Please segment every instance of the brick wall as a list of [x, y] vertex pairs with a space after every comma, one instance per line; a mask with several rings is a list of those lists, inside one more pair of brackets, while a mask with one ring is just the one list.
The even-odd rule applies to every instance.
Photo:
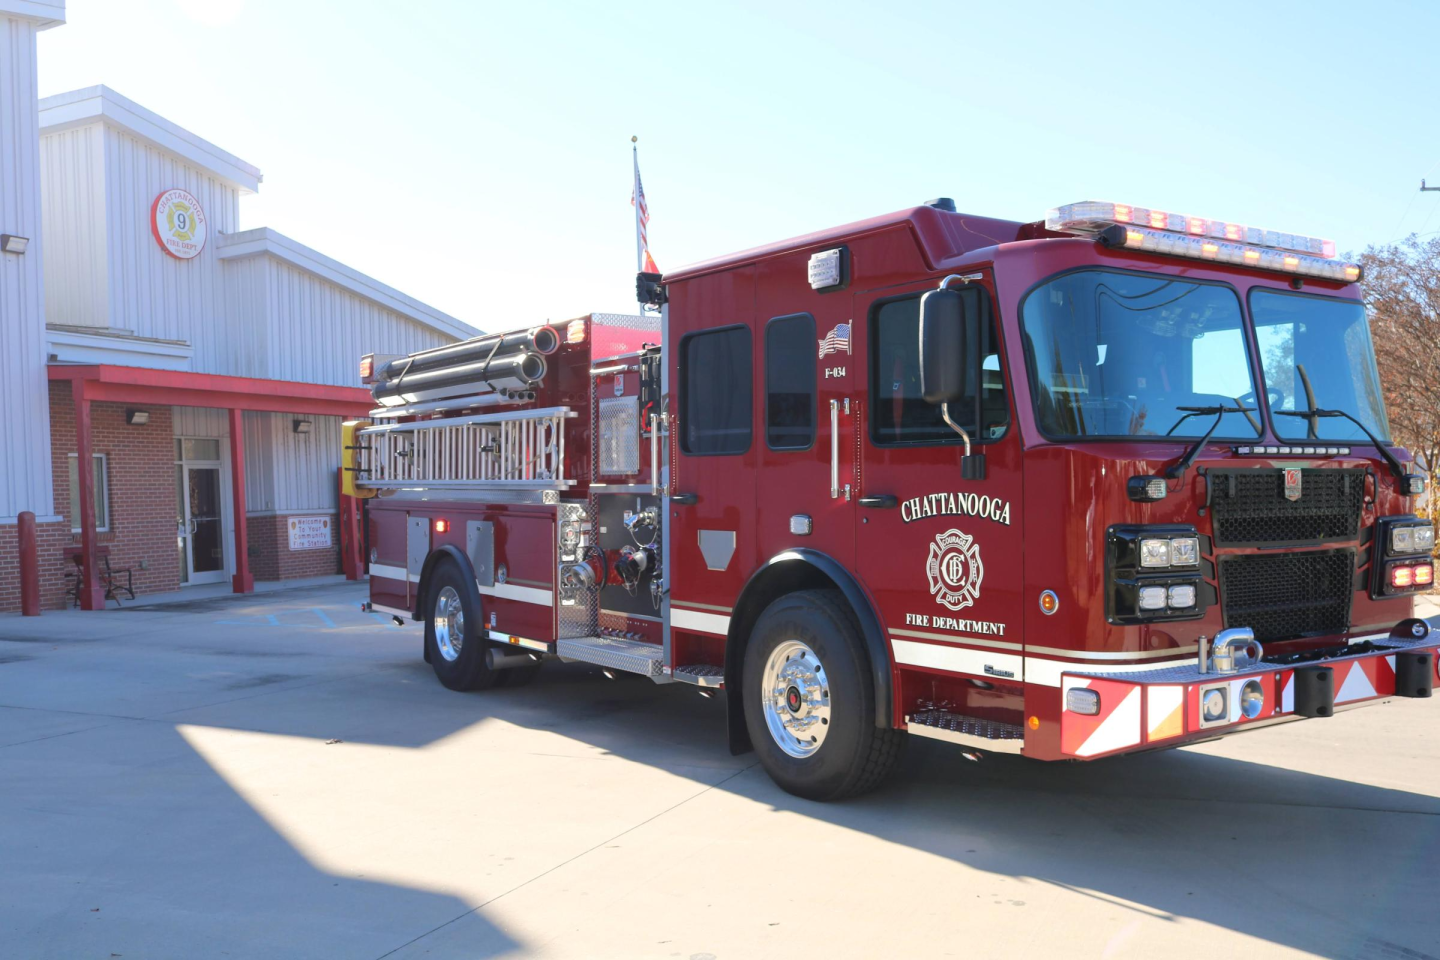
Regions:
[[247, 518], [251, 572], [256, 580], [278, 580], [336, 574], [340, 571], [338, 519], [336, 515], [307, 512], [298, 516], [329, 516], [332, 534], [330, 547], [302, 550], [291, 550], [289, 544], [289, 515], [252, 515]]
[[[109, 548], [112, 567], [131, 569], [136, 594], [173, 591], [180, 587], [180, 570], [176, 539], [176, 498], [173, 430], [170, 407], [145, 405], [151, 419], [143, 427], [126, 424], [126, 404], [96, 402], [91, 404], [91, 451], [107, 456], [109, 529], [98, 534], [97, 542]], [[68, 381], [50, 382], [51, 448], [55, 490], [54, 514], [64, 516], [71, 526], [78, 525], [78, 518], [71, 517], [68, 454], [75, 450], [75, 410]], [[48, 593], [42, 585], [42, 597], [47, 608], [64, 606], [63, 579], [58, 594]], [[67, 525], [59, 525], [63, 540], [79, 544], [79, 533], [69, 534]], [[42, 577], [51, 575], [51, 559], [41, 558]], [[63, 560], [56, 558], [63, 572]]]
[[[54, 523], [36, 523], [37, 551], [42, 609], [54, 609], [62, 607], [67, 586], [64, 580], [62, 548], [70, 542], [69, 526], [62, 522]], [[0, 612], [16, 612], [20, 610], [21, 590], [18, 525], [14, 524], [0, 525]]]

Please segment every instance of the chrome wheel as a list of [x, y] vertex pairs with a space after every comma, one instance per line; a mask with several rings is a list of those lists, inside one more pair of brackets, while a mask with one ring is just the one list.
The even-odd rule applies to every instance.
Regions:
[[811, 648], [797, 640], [781, 641], [770, 655], [761, 674], [761, 702], [768, 730], [777, 745], [789, 756], [802, 759], [813, 755], [824, 742], [831, 716], [831, 700], [828, 680], [823, 666]]
[[460, 655], [464, 640], [465, 628], [463, 605], [459, 594], [452, 586], [445, 586], [440, 591], [436, 599], [432, 620], [436, 646], [441, 656], [447, 661], [455, 661]]

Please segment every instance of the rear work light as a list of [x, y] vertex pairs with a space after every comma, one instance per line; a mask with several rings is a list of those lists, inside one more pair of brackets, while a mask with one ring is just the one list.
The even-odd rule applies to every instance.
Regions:
[[1359, 281], [1364, 273], [1359, 265], [1336, 260], [1333, 241], [1116, 203], [1085, 201], [1052, 209], [1044, 223], [1050, 231], [1097, 236], [1105, 245], [1252, 267], [1343, 282]]

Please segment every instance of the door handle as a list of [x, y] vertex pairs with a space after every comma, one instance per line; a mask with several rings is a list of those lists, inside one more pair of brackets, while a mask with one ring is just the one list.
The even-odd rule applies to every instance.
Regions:
[[698, 495], [693, 493], [674, 494], [669, 498], [672, 503], [678, 505], [692, 505], [698, 503]]
[[895, 508], [898, 504], [897, 496], [885, 494], [879, 495], [867, 495], [859, 498], [858, 503], [862, 506], [873, 508]]
[[650, 458], [652, 495], [658, 496], [661, 492], [660, 477], [660, 466], [658, 456], [658, 444], [659, 432], [657, 415], [651, 413], [649, 420], [651, 434], [650, 441]]
[[839, 415], [839, 401], [833, 399], [829, 401], [830, 409], [830, 495], [832, 499], [839, 497], [839, 446], [838, 437]]

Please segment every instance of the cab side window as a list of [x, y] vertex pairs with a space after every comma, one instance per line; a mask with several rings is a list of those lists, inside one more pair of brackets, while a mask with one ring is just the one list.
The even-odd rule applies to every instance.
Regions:
[[767, 324], [765, 332], [765, 369], [766, 441], [769, 448], [776, 450], [804, 450], [814, 444], [817, 372], [816, 351], [816, 326], [813, 317], [807, 314], [773, 319]]
[[680, 395], [681, 444], [685, 452], [692, 455], [741, 454], [750, 448], [752, 429], [752, 367], [751, 336], [748, 327], [736, 326], [701, 332], [687, 337], [681, 343]]
[[[870, 362], [871, 440], [879, 445], [961, 443], [960, 438], [944, 421], [939, 407], [924, 401], [920, 387], [919, 352], [919, 294], [879, 304], [872, 310], [869, 327]], [[987, 319], [981, 330], [981, 399], [978, 412], [974, 407], [958, 409], [952, 404], [951, 415], [970, 435], [974, 442], [1000, 438], [1008, 425], [1009, 409], [1006, 388], [1001, 369], [993, 312], [986, 309]]]

